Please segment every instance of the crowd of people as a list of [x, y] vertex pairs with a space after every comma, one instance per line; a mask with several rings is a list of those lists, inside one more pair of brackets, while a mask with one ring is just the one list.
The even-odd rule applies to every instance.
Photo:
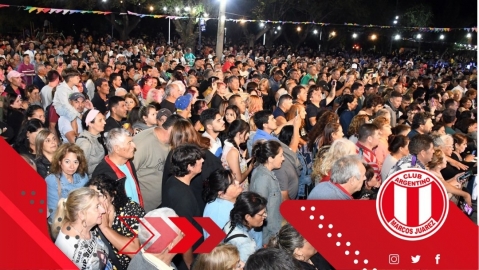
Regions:
[[[80, 269], [334, 269], [332, 265], [280, 215], [280, 204], [287, 200], [375, 200], [379, 189], [389, 175], [401, 169], [414, 167], [428, 170], [443, 183], [451, 199], [475, 222], [477, 217], [476, 157], [477, 143], [477, 69], [452, 56], [447, 60], [431, 60], [408, 55], [384, 56], [350, 54], [346, 52], [291, 54], [286, 51], [266, 51], [234, 46], [218, 58], [209, 47], [196, 54], [179, 44], [164, 45], [138, 40], [122, 41], [71, 37], [45, 40], [0, 38], [0, 135], [45, 179], [47, 187], [47, 216], [52, 240]], [[123, 216], [161, 217], [178, 235], [161, 250], [149, 249], [152, 243], [148, 242], [138, 254], [132, 254], [149, 239], [148, 229], [133, 219], [120, 220]], [[192, 217], [211, 217], [227, 236], [211, 253], [197, 255], [192, 253], [208, 235]], [[185, 236], [168, 218], [177, 216], [186, 217], [202, 234], [202, 238], [187, 252], [178, 255], [169, 251]], [[119, 252], [129, 241], [125, 253]], [[132, 242], [134, 236], [130, 228], [139, 234]]]

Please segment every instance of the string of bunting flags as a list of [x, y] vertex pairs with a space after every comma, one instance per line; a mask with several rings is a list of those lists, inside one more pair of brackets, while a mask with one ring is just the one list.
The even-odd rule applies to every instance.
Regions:
[[[335, 26], [343, 26], [369, 28], [378, 28], [387, 29], [391, 28], [423, 32], [449, 32], [455, 30], [460, 30], [470, 32], [477, 32], [477, 27], [461, 28], [448, 28], [426, 27], [411, 27], [399, 26], [377, 25], [364, 25], [353, 23], [348, 23], [340, 24], [336, 23], [308, 22], [284, 21], [258, 20], [240, 19], [225, 19], [225, 21], [229, 21], [237, 23], [244, 23], [248, 22], [259, 23], [285, 24], [306, 25]], [[27, 6], [14, 5], [0, 4], [0, 8], [15, 7], [22, 8], [30, 13], [34, 12], [38, 13], [46, 13], [53, 14], [53, 13], [66, 15], [69, 14], [89, 14], [106, 15], [113, 14], [137, 16], [143, 18], [148, 17], [157, 19], [164, 18], [176, 20], [179, 19], [188, 19], [188, 16], [161, 15], [149, 14], [142, 14], [129, 11], [125, 13], [106, 11], [78, 10], [66, 9], [50, 8]], [[200, 19], [209, 20], [211, 19], [216, 20], [219, 18], [197, 18]]]

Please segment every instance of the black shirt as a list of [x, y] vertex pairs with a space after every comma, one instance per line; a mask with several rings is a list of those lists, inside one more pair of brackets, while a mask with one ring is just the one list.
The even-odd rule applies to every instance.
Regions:
[[316, 118], [317, 115], [320, 109], [320, 108], [315, 105], [311, 103], [309, 103], [306, 107], [306, 115], [307, 113], [306, 122], [306, 129], [308, 132], [312, 129], [313, 125], [312, 126], [309, 119], [313, 117]]
[[161, 108], [165, 108], [169, 110], [170, 110], [170, 112], [174, 113], [176, 112], [176, 108], [175, 104], [165, 99], [160, 103]]
[[224, 101], [226, 101], [228, 100], [223, 97], [219, 96], [218, 94], [215, 94], [212, 99], [211, 102], [211, 108], [219, 108], [220, 104]]
[[109, 110], [108, 105], [108, 97], [106, 101], [101, 98], [98, 93], [95, 93], [93, 98], [91, 101], [95, 109], [96, 109], [105, 115], [108, 111]]
[[[195, 176], [191, 182], [190, 187], [196, 199], [196, 202], [202, 214], [206, 204], [202, 197], [203, 187], [203, 183], [208, 179], [212, 172], [218, 169], [223, 168], [221, 160], [208, 150], [204, 150], [204, 160], [201, 173]], [[163, 178], [163, 187], [165, 187], [166, 183], [172, 175], [171, 166], [171, 159], [172, 151], [170, 151], [168, 155], [164, 167]], [[162, 199], [166, 196], [167, 189], [163, 188], [162, 191]]]
[[110, 116], [106, 120], [106, 124], [104, 128], [104, 132], [108, 132], [112, 129], [117, 128], [122, 128], [122, 126], [121, 122], [116, 121], [115, 119]]
[[[203, 213], [198, 204], [194, 194], [190, 186], [181, 181], [174, 176], [170, 176], [166, 182], [163, 182], [163, 186], [162, 207], [167, 207], [173, 209], [178, 216], [187, 218], [190, 223], [194, 225], [198, 232], [202, 233], [203, 231], [202, 227], [192, 218], [195, 217], [202, 217]], [[187, 269], [181, 254], [178, 254], [173, 260], [173, 261], [179, 270], [183, 269]], [[192, 246], [194, 251], [201, 243], [203, 239], [203, 237]], [[195, 181], [195, 177], [194, 179], [191, 181]]]

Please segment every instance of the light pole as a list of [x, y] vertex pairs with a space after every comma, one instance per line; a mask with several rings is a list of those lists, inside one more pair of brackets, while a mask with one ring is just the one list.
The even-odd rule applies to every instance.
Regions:
[[420, 52], [420, 48], [422, 35], [420, 34], [421, 33], [417, 34], [416, 38], [418, 39], [418, 55]]
[[222, 59], [224, 42], [224, 38], [225, 32], [223, 31], [225, 28], [225, 16], [226, 0], [220, 0], [219, 14], [218, 19], [219, 17], [218, 23], [217, 36], [216, 51], [216, 55], [220, 60]]
[[[168, 44], [169, 46], [171, 39], [170, 41], [171, 35], [171, 20], [172, 19], [168, 18], [169, 21], [168, 26]], [[167, 9], [167, 7], [163, 7], [164, 12], [166, 13]]]

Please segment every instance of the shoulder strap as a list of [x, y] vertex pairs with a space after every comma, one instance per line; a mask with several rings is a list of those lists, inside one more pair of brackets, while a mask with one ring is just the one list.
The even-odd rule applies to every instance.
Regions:
[[223, 243], [227, 243], [233, 239], [241, 237], [247, 237], [246, 235], [242, 234], [235, 234], [231, 236], [228, 236], [231, 234], [235, 227], [231, 227], [231, 228], [227, 234], [225, 240], [224, 238]]

